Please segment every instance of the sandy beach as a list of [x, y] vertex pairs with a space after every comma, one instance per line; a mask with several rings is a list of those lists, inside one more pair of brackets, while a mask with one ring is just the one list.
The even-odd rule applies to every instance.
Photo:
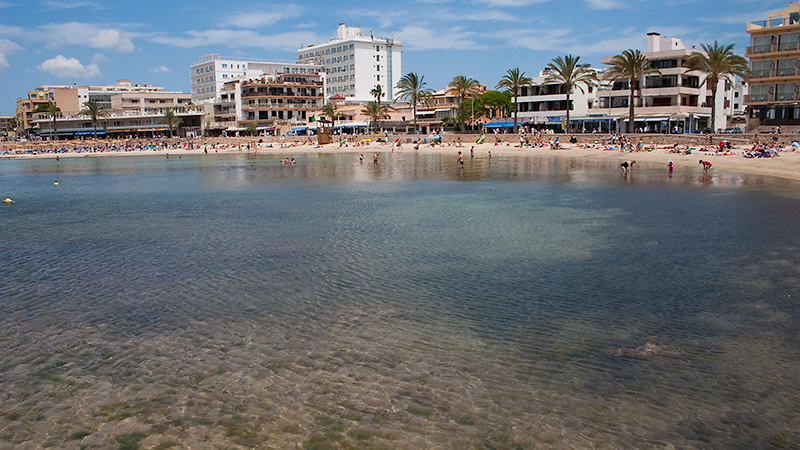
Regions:
[[[712, 163], [711, 171], [718, 169], [790, 179], [800, 181], [800, 152], [787, 151], [781, 152], [779, 157], [767, 158], [745, 158], [742, 154], [745, 148], [734, 146], [732, 155], [715, 155], [713, 151], [694, 150], [688, 155], [669, 152], [665, 147], [649, 151], [628, 151], [610, 150], [603, 148], [588, 148], [575, 144], [563, 144], [561, 149], [527, 147], [521, 148], [510, 143], [491, 143], [475, 144], [467, 143], [459, 147], [453, 142], [440, 145], [421, 144], [419, 149], [420, 153], [452, 154], [455, 164], [458, 151], [462, 151], [468, 161], [470, 149], [474, 148], [475, 158], [487, 158], [490, 152], [493, 157], [525, 156], [553, 156], [569, 158], [598, 158], [636, 161], [636, 166], [652, 168], [660, 166], [665, 169], [670, 158], [674, 163], [676, 172], [691, 170], [699, 172], [703, 170], [699, 163], [701, 159]], [[337, 153], [364, 154], [365, 160], [371, 162], [375, 153], [394, 152], [415, 153], [414, 144], [405, 144], [400, 148], [394, 148], [389, 144], [372, 142], [356, 146], [342, 146], [338, 143], [322, 145], [310, 144], [307, 138], [284, 143], [284, 149], [279, 142], [258, 142], [258, 138], [215, 138], [211, 139], [170, 141], [166, 148], [124, 151], [120, 150], [58, 153], [59, 158], [114, 156], [180, 155], [212, 153], [251, 153], [278, 158], [294, 157], [299, 160], [304, 154]], [[56, 153], [43, 153], [36, 154], [12, 154], [0, 155], [0, 159], [43, 158], [56, 159]], [[46, 152], [49, 147], [45, 142], [29, 146]], [[157, 145], [166, 141], [137, 141], [138, 144]], [[109, 145], [112, 143], [101, 141], [95, 145]], [[27, 147], [16, 144], [15, 149]], [[121, 141], [116, 145], [125, 145]]]

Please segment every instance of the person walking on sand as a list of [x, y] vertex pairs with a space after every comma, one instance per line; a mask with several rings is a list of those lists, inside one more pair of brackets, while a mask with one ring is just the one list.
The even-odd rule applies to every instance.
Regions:
[[636, 162], [632, 160], [630, 161], [624, 161], [621, 165], [621, 167], [623, 171], [623, 173], [628, 173], [629, 170], [631, 170], [635, 163]]
[[711, 168], [712, 164], [708, 161], [700, 160], [699, 163], [703, 165], [703, 168], [706, 172]]

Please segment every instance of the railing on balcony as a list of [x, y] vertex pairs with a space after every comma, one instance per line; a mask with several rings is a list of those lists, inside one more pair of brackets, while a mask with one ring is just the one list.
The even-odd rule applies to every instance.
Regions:
[[747, 103], [753, 103], [780, 102], [793, 102], [800, 101], [800, 93], [794, 92], [788, 93], [766, 94], [753, 94], [744, 96], [744, 101], [747, 105]]
[[745, 48], [745, 54], [748, 55], [770, 53], [777, 50], [777, 46], [770, 44], [760, 45], [750, 46]]

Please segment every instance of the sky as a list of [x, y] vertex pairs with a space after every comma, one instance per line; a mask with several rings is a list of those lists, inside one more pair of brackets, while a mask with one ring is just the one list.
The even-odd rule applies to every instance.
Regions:
[[789, 0], [672, 0], [666, 3], [643, 0], [395, 0], [391, 2], [310, 0], [295, 3], [269, 2], [174, 1], [0, 0], [0, 115], [14, 116], [15, 101], [43, 84], [113, 84], [119, 79], [130, 79], [132, 83], [161, 86], [171, 91], [190, 92], [189, 66], [208, 54], [285, 61], [296, 60], [296, 49], [334, 39], [339, 23], [360, 27], [378, 37], [392, 37], [403, 43], [403, 73], [417, 72], [432, 90], [443, 89], [456, 75], [466, 75], [493, 89], [509, 68], [519, 68], [529, 76], [536, 76], [554, 57], [570, 54], [580, 56], [580, 61], [602, 69], [600, 58], [631, 49], [646, 50], [646, 34], [652, 32], [681, 39], [687, 48], [715, 42], [735, 45], [734, 51], [742, 56], [750, 41], [745, 29], [747, 22], [765, 20], [767, 13], [788, 7]]

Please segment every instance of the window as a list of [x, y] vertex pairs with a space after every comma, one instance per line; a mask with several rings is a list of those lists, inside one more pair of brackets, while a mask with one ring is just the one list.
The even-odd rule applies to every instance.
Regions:
[[753, 60], [751, 66], [752, 78], [766, 78], [770, 77], [771, 70], [774, 66], [774, 60]]
[[774, 36], [768, 35], [766, 36], [754, 36], [752, 41], [751, 52], [755, 54], [760, 53], [766, 53], [771, 51], [771, 46], [774, 40]]

